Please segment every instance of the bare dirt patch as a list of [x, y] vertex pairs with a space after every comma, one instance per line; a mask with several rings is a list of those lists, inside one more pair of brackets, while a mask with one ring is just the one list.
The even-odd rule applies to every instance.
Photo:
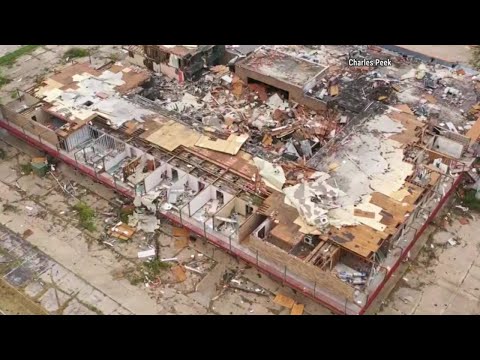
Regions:
[[0, 279], [0, 310], [6, 315], [16, 315], [20, 314], [25, 315], [43, 315], [47, 313], [31, 300], [22, 294], [12, 287], [2, 279]]

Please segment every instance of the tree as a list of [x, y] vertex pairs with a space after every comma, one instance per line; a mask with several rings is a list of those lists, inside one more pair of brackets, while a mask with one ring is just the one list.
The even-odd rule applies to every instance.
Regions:
[[480, 70], [480, 45], [476, 45], [472, 46], [472, 58], [470, 62], [473, 67], [478, 70]]

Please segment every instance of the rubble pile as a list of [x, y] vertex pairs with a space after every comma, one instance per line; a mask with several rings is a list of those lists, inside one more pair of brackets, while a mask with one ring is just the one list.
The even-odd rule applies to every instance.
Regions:
[[289, 55], [292, 55], [318, 64], [332, 66], [337, 65], [341, 65], [343, 59], [345, 55], [341, 50], [330, 47], [323, 45], [306, 45], [308, 46], [300, 45], [277, 45], [273, 47], [275, 50], [283, 52]]
[[166, 110], [178, 113], [183, 121], [200, 131], [214, 135], [221, 139], [226, 139], [233, 134], [248, 134], [249, 138], [244, 148], [251, 153], [265, 154], [268, 159], [284, 157], [291, 160], [302, 158], [310, 158], [315, 149], [333, 137], [335, 132], [347, 121], [332, 110], [320, 113], [298, 104], [289, 102], [284, 95], [262, 84], [255, 83], [246, 85], [226, 67], [221, 65], [213, 67], [204, 77], [194, 83], [179, 84], [162, 76], [154, 76], [141, 95], [161, 106]]
[[[368, 46], [353, 46], [337, 47], [308, 45], [304, 46], [272, 46], [276, 51], [326, 66], [325, 71], [311, 87], [304, 89], [306, 97], [326, 103], [328, 111], [319, 112], [288, 100], [284, 92], [261, 83], [245, 83], [226, 66], [220, 65], [212, 67], [196, 82], [178, 83], [160, 75], [154, 77], [140, 94], [169, 112], [175, 112], [183, 122], [200, 131], [222, 140], [232, 135], [248, 134], [249, 138], [241, 148], [253, 155], [258, 174], [267, 185], [285, 193], [287, 201], [298, 210], [306, 224], [320, 229], [329, 224], [352, 222], [352, 217], [347, 221], [343, 213], [336, 219], [341, 207], [336, 201], [343, 196], [342, 188], [324, 183], [324, 179], [316, 179], [313, 170], [307, 166], [307, 160], [312, 158], [320, 148], [336, 137], [357, 115], [365, 113], [369, 108], [413, 115], [417, 120], [431, 124], [428, 130], [447, 131], [465, 135], [474, 125], [480, 113], [480, 102], [477, 95], [478, 91], [475, 81], [464, 81], [473, 76], [462, 69], [415, 62]], [[379, 58], [392, 60], [392, 66], [384, 67], [362, 66], [345, 66], [351, 57], [357, 60]], [[418, 166], [412, 178], [419, 183], [429, 184], [431, 170]], [[404, 159], [415, 164], [421, 162], [423, 154], [417, 149], [408, 147]], [[446, 166], [438, 161], [433, 166], [441, 170]], [[225, 226], [234, 231], [233, 223], [227, 222]], [[180, 200], [168, 201], [173, 208]]]
[[393, 87], [399, 100], [409, 105], [418, 120], [427, 122], [441, 131], [447, 131], [465, 135], [473, 126], [480, 113], [480, 93], [476, 83], [472, 80], [476, 77], [461, 68], [448, 68], [438, 65], [431, 65], [422, 63], [415, 68], [411, 68], [401, 75]]

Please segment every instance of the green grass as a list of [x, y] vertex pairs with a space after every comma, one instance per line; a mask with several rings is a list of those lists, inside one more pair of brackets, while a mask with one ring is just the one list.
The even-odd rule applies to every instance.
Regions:
[[4, 150], [2, 149], [0, 149], [0, 160], [2, 160], [6, 158], [6, 154]]
[[7, 202], [8, 203], [3, 204], [3, 210], [6, 214], [8, 212], [12, 212], [16, 213], [18, 210], [18, 208], [14, 205], [11, 204]]
[[5, 77], [0, 74], [0, 87], [2, 87], [4, 85], [8, 84], [11, 80]]
[[480, 211], [480, 200], [479, 200], [475, 198], [476, 192], [476, 190], [472, 189], [466, 191], [463, 200], [463, 204], [469, 208], [476, 211]]
[[134, 208], [132, 207], [124, 207], [120, 209], [119, 216], [120, 220], [125, 224], [128, 224], [128, 217], [134, 213]]
[[90, 304], [84, 303], [82, 303], [85, 307], [94, 312], [98, 315], [103, 315], [103, 313], [96, 307]]
[[18, 96], [18, 92], [19, 91], [15, 90], [11, 92], [10, 95], [10, 96], [12, 99], [16, 99]]
[[131, 268], [125, 271], [124, 276], [131, 284], [135, 286], [139, 284], [143, 284], [146, 280], [151, 281], [159, 277], [163, 271], [169, 269], [172, 265], [171, 263], [165, 262], [155, 259], [143, 262], [141, 266], [137, 266], [136, 268]]
[[164, 262], [156, 259], [152, 259], [154, 260], [144, 262], [144, 268], [147, 270], [150, 277], [154, 278], [158, 276], [162, 271], [170, 268], [172, 263]]
[[20, 164], [20, 168], [22, 173], [26, 175], [32, 174], [31, 173], [33, 170], [32, 171], [32, 167], [30, 163], [26, 163], [28, 164]]
[[26, 55], [32, 52], [42, 45], [24, 45], [16, 50], [9, 53], [1, 57], [0, 58], [0, 66], [10, 66], [14, 64], [18, 58], [19, 58], [24, 55]]
[[111, 61], [115, 62], [119, 60], [120, 56], [119, 58], [119, 54], [115, 53], [113, 53], [108, 56], [108, 57]]
[[66, 59], [68, 58], [69, 59], [85, 57], [89, 55], [89, 51], [87, 49], [77, 48], [73, 47], [65, 52], [63, 57]]
[[83, 202], [79, 202], [72, 208], [78, 212], [79, 219], [80, 221], [80, 225], [87, 230], [92, 231], [96, 230], [96, 227], [94, 223], [95, 215], [95, 213], [93, 209]]

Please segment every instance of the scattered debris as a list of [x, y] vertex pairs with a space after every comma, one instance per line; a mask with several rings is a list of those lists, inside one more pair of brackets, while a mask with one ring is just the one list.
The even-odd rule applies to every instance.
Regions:
[[22, 235], [24, 239], [25, 239], [32, 235], [33, 233], [33, 231], [29, 229], [28, 229], [24, 231]]
[[137, 230], [133, 227], [127, 225], [122, 222], [119, 222], [108, 231], [108, 235], [117, 238], [121, 240], [129, 240], [133, 235], [136, 231]]
[[184, 267], [185, 269], [195, 273], [199, 275], [203, 275], [205, 274], [201, 271], [197, 269], [185, 265]]

